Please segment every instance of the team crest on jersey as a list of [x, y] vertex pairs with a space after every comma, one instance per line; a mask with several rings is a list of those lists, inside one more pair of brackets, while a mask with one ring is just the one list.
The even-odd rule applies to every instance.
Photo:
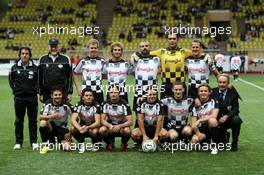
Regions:
[[61, 64], [58, 65], [59, 68], [63, 68], [63, 65]]

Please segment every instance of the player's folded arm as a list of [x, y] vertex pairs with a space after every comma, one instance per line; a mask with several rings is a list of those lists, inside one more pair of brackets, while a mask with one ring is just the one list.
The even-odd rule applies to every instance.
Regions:
[[107, 122], [107, 114], [103, 113], [101, 115], [101, 124], [104, 126], [108, 127], [109, 130], [110, 128], [111, 130], [112, 126], [111, 124]]
[[129, 127], [133, 125], [133, 119], [132, 115], [127, 115], [126, 118], [126, 122], [125, 122], [122, 124], [120, 124], [121, 129], [122, 128]]
[[191, 126], [193, 131], [195, 132], [193, 133], [195, 133], [199, 132], [198, 125], [197, 120], [198, 122], [197, 117], [198, 116], [192, 116]]
[[73, 126], [75, 128], [79, 131], [81, 127], [79, 123], [77, 121], [78, 116], [78, 112], [73, 112], [75, 113], [72, 113], [71, 119], [71, 123]]
[[92, 129], [100, 127], [101, 123], [101, 115], [99, 114], [95, 114], [94, 118], [95, 116], [95, 122], [88, 126], [88, 129]]

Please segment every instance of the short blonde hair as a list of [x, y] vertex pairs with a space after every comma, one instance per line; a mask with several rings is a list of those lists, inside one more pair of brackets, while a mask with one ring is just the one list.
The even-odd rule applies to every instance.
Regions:
[[92, 39], [88, 41], [87, 46], [89, 49], [90, 45], [95, 45], [96, 44], [98, 48], [99, 46], [99, 41], [95, 39]]

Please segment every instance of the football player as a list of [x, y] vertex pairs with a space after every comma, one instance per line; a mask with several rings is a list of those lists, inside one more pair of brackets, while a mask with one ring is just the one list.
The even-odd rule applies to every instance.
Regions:
[[215, 55], [214, 59], [216, 63], [216, 67], [219, 72], [219, 73], [223, 73], [223, 66], [225, 59], [224, 58], [226, 57], [222, 54], [218, 54], [216, 55]]
[[138, 107], [138, 119], [137, 117], [139, 127], [134, 129], [132, 133], [132, 138], [135, 142], [139, 142], [143, 144], [149, 139], [152, 139], [155, 144], [159, 143], [158, 142], [158, 141], [163, 142], [167, 139], [168, 135], [166, 130], [163, 128], [164, 114], [163, 104], [158, 100], [158, 94], [157, 87], [155, 86], [150, 86], [148, 90], [147, 91], [147, 95], [146, 99], [144, 99]]
[[[217, 142], [218, 132], [218, 125], [217, 118], [219, 110], [219, 107], [218, 102], [213, 99], [210, 98], [211, 90], [210, 86], [207, 84], [203, 84], [198, 87], [198, 93], [199, 101], [200, 99], [202, 105], [199, 107], [194, 107], [193, 109], [193, 113], [191, 125], [193, 130], [194, 134], [192, 138], [192, 143], [196, 143], [205, 142], [210, 143], [211, 139], [212, 138], [214, 142]], [[217, 154], [218, 152], [217, 148], [215, 147], [214, 146], [211, 153], [213, 154]]]
[[189, 78], [188, 87], [188, 96], [195, 99], [197, 96], [197, 87], [202, 84], [206, 83], [209, 84], [209, 80], [210, 70], [216, 77], [220, 74], [219, 73], [215, 66], [214, 60], [209, 56], [211, 55], [203, 53], [202, 50], [203, 50], [201, 41], [195, 38], [192, 42], [192, 46], [191, 48], [192, 52], [192, 56], [188, 57], [186, 60], [187, 67], [188, 71], [188, 80]]
[[233, 78], [236, 82], [237, 81], [241, 65], [241, 59], [239, 55], [237, 53], [236, 55], [232, 57], [230, 61], [231, 67], [231, 71], [233, 74]]
[[[126, 84], [127, 76], [132, 70], [132, 68], [128, 62], [121, 58], [122, 56], [123, 51], [123, 47], [121, 43], [117, 42], [115, 42], [111, 45], [111, 49], [112, 57], [109, 61], [105, 63], [103, 70], [103, 73], [107, 75], [107, 78], [108, 86], [114, 85], [118, 85], [118, 86], [120, 89], [120, 97], [128, 102], [128, 97], [126, 89]], [[107, 99], [109, 99], [109, 93], [107, 93]]]
[[63, 150], [68, 151], [70, 151], [71, 135], [69, 130], [67, 127], [67, 120], [69, 116], [71, 113], [70, 107], [66, 104], [65, 103], [63, 99], [63, 90], [60, 88], [54, 88], [52, 91], [51, 96], [51, 100], [48, 100], [46, 104], [43, 107], [41, 111], [39, 129], [44, 146], [40, 151], [41, 154], [43, 150], [45, 152], [42, 153], [46, 153], [44, 150], [46, 150], [46, 145], [47, 147], [49, 143], [51, 143], [55, 144], [55, 137], [57, 137], [58, 142], [61, 143]]
[[184, 86], [182, 82], [176, 82], [173, 86], [173, 91], [174, 95], [161, 100], [164, 105], [165, 113], [164, 126], [168, 132], [170, 142], [174, 142], [178, 139], [176, 138], [182, 139], [186, 142], [188, 142], [189, 141], [192, 134], [192, 129], [190, 125], [188, 125], [188, 118], [192, 108], [193, 104], [193, 99], [191, 98], [186, 98], [184, 95], [184, 90], [185, 92]]
[[161, 76], [162, 84], [161, 95], [161, 99], [166, 97], [164, 96], [172, 96], [173, 94], [172, 89], [173, 83], [177, 82], [175, 81], [185, 82], [185, 62], [186, 58], [192, 55], [191, 51], [187, 49], [181, 48], [177, 46], [178, 36], [174, 33], [172, 33], [168, 35], [168, 41], [169, 47], [162, 49], [157, 50], [150, 53], [151, 55], [155, 55], [159, 57], [161, 61]]
[[127, 151], [127, 143], [129, 140], [131, 136], [131, 127], [133, 123], [133, 120], [131, 110], [129, 104], [124, 100], [120, 98], [120, 94], [119, 87], [116, 85], [111, 85], [109, 88], [109, 100], [108, 100], [102, 104], [101, 109], [102, 107], [101, 122], [102, 126], [100, 127], [99, 132], [104, 141], [108, 144], [107, 145], [106, 147], [107, 151], [112, 152], [114, 147], [115, 139], [115, 137], [121, 137], [121, 143], [120, 150], [124, 152], [125, 151]]
[[[84, 143], [85, 141], [85, 137], [91, 137], [92, 142], [93, 146], [92, 150], [95, 151], [99, 150], [98, 139], [99, 135], [100, 119], [101, 110], [100, 109], [100, 105], [95, 101], [94, 97], [94, 93], [91, 89], [87, 88], [86, 88], [82, 90], [82, 99], [74, 108], [73, 115], [72, 113], [71, 120], [73, 128], [71, 129], [71, 133], [74, 138], [79, 142], [79, 153], [83, 153], [85, 151], [85, 147]], [[79, 120], [81, 122], [78, 122], [78, 118]]]
[[[81, 96], [81, 89], [88, 88], [90, 88], [95, 92], [95, 98], [100, 104], [104, 101], [103, 100], [102, 79], [102, 71], [104, 63], [105, 62], [103, 58], [99, 57], [98, 54], [99, 43], [96, 39], [91, 39], [88, 43], [87, 48], [88, 46], [88, 56], [80, 60], [80, 61], [77, 65], [73, 71], [73, 79], [78, 95]], [[78, 81], [78, 74], [82, 74], [82, 85], [80, 89], [80, 87]]]

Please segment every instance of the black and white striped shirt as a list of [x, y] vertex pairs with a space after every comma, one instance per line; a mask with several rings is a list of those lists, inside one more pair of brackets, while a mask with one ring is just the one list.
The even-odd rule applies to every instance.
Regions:
[[97, 114], [101, 114], [100, 105], [98, 103], [94, 104], [94, 103], [90, 105], [86, 105], [82, 103], [77, 103], [79, 104], [76, 104], [73, 110], [74, 113], [78, 113], [78, 115], [80, 119], [80, 124], [82, 125], [86, 125], [88, 126], [95, 122], [95, 115]]
[[[208, 101], [202, 104], [203, 105], [198, 108], [194, 107], [192, 111], [193, 113], [193, 117], [197, 117], [197, 120], [204, 117], [208, 115], [211, 115], [213, 110], [213, 109], [218, 108], [219, 108], [219, 104], [217, 100], [216, 102], [214, 99], [209, 99]], [[198, 127], [199, 127], [202, 125], [200, 124]]]
[[40, 113], [42, 115], [51, 115], [57, 113], [58, 113], [62, 116], [63, 116], [61, 120], [50, 119], [49, 122], [54, 122], [56, 126], [59, 126], [65, 128], [67, 127], [67, 121], [71, 114], [71, 110], [69, 106], [65, 104], [58, 105], [54, 105], [51, 101], [50, 103], [44, 104]]
[[141, 103], [141, 105], [137, 108], [137, 112], [142, 114], [143, 120], [145, 126], [149, 126], [156, 127], [159, 114], [160, 115], [164, 115], [164, 108], [163, 104], [159, 101], [158, 101], [155, 103], [148, 103], [146, 100]]
[[114, 125], [121, 124], [125, 122], [126, 122], [126, 118], [127, 116], [132, 114], [131, 111], [129, 104], [124, 100], [121, 100], [117, 103], [113, 103], [109, 100], [105, 102], [104, 101], [101, 107], [102, 107], [102, 113], [105, 114], [106, 114], [108, 122]]

